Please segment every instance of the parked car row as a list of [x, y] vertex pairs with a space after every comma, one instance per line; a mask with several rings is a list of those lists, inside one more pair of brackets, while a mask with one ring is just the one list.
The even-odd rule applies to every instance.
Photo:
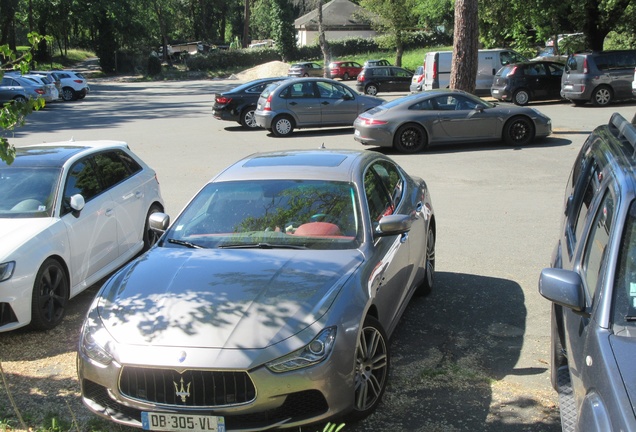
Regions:
[[[295, 129], [346, 126], [354, 127], [354, 139], [364, 145], [391, 147], [402, 153], [414, 153], [422, 151], [431, 144], [491, 141], [504, 141], [507, 145], [524, 146], [537, 139], [551, 134], [551, 120], [535, 109], [493, 104], [466, 92], [443, 89], [414, 93], [388, 102], [375, 96], [359, 94], [340, 82], [326, 78], [297, 78], [279, 77], [255, 80], [237, 87], [228, 92], [216, 95], [212, 113], [216, 119], [235, 121], [247, 128], [264, 128], [277, 138], [291, 135]], [[400, 69], [392, 66], [375, 66], [362, 69], [367, 72], [385, 69]]]
[[53, 102], [61, 99], [65, 101], [70, 101], [84, 98], [89, 93], [90, 88], [85, 77], [79, 72], [63, 70], [56, 70], [54, 71], [31, 71], [27, 74], [11, 71], [5, 73], [0, 83], [0, 104], [15, 101], [25, 100], [29, 98], [37, 99], [42, 98], [47, 102]]

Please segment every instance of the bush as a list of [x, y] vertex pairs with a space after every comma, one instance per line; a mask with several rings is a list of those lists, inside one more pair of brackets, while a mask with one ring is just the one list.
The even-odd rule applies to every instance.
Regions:
[[162, 64], [161, 59], [155, 55], [151, 55], [148, 57], [147, 64], [147, 72], [149, 76], [154, 76], [159, 75], [162, 71]]

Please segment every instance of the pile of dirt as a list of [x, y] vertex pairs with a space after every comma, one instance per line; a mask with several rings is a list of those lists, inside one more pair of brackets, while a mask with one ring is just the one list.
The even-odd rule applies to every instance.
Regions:
[[250, 81], [256, 79], [270, 77], [287, 76], [288, 70], [291, 64], [280, 61], [272, 61], [246, 70], [231, 76], [230, 79], [237, 79], [241, 81]]

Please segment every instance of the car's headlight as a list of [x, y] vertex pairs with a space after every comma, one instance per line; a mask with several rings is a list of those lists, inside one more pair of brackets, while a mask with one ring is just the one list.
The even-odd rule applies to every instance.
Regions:
[[12, 277], [15, 267], [15, 261], [9, 261], [11, 262], [7, 262], [0, 264], [0, 282], [10, 279]]
[[107, 332], [101, 326], [97, 325], [91, 315], [97, 315], [91, 313], [87, 318], [82, 328], [82, 331], [80, 337], [80, 349], [83, 354], [94, 361], [103, 365], [108, 365], [113, 361], [113, 357], [110, 354], [107, 349], [110, 339]]
[[336, 327], [329, 327], [320, 332], [311, 342], [304, 347], [287, 355], [265, 364], [272, 372], [281, 373], [290, 371], [314, 365], [321, 362], [327, 358], [332, 350], [335, 343], [336, 331]]

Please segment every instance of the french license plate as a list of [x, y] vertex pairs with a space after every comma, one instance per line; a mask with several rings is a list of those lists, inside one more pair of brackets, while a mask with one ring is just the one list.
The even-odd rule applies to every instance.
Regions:
[[360, 136], [360, 131], [356, 129], [354, 132], [354, 136]]
[[566, 90], [573, 90], [573, 85], [564, 85], [563, 89]]
[[225, 428], [224, 417], [201, 415], [178, 414], [150, 412], [142, 412], [142, 429], [156, 431], [182, 431], [205, 432], [225, 432]]
[[492, 94], [498, 94], [499, 92], [499, 90], [495, 89], [493, 89], [492, 92]]

